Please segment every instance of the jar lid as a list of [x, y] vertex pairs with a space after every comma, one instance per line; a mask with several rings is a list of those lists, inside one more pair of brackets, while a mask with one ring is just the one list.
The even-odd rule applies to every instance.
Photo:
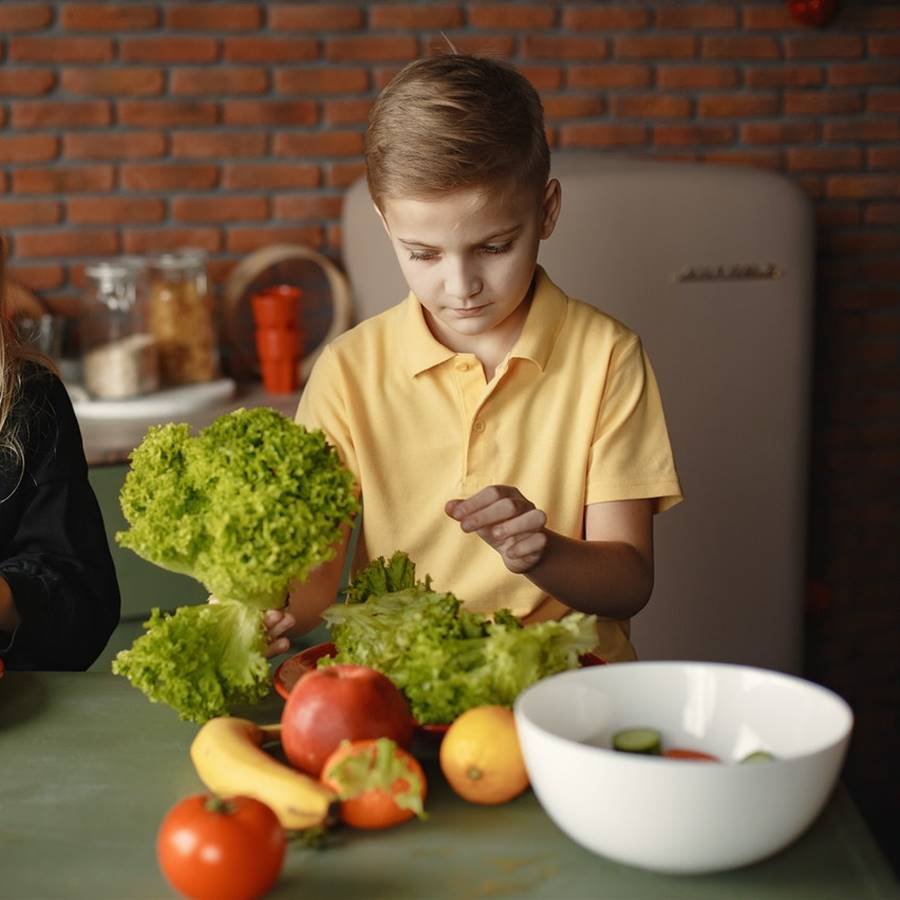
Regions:
[[90, 278], [103, 281], [130, 277], [134, 274], [137, 267], [130, 260], [135, 258], [123, 258], [115, 260], [100, 261], [89, 264], [84, 268], [85, 275]]
[[206, 259], [206, 252], [198, 248], [185, 248], [175, 252], [160, 254], [151, 258], [151, 264], [157, 268], [169, 271], [179, 271], [191, 269], [205, 265]]

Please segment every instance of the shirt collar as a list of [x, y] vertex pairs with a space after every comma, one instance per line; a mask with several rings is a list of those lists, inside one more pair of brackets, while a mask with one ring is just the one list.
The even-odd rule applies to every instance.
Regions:
[[[546, 366], [565, 316], [567, 297], [549, 278], [541, 266], [536, 266], [535, 287], [531, 305], [520, 335], [508, 356], [531, 360], [543, 370]], [[409, 375], [413, 377], [454, 357], [456, 353], [439, 342], [433, 335], [427, 325], [421, 304], [414, 293], [410, 292], [405, 301], [403, 332], [406, 354], [406, 363]]]

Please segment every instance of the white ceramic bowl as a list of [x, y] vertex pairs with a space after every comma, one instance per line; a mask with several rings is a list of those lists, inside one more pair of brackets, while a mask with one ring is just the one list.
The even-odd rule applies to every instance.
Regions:
[[[546, 812], [563, 831], [585, 848], [620, 862], [664, 873], [703, 873], [739, 867], [767, 857], [794, 841], [814, 820], [830, 796], [843, 763], [853, 723], [851, 708], [838, 695], [812, 682], [773, 671], [737, 665], [693, 662], [636, 662], [578, 669], [544, 679], [522, 692], [514, 707], [522, 750], [534, 792]], [[723, 763], [689, 761], [619, 752], [611, 748], [611, 736], [623, 728], [649, 726], [662, 733], [664, 747], [692, 748], [716, 755]], [[737, 761], [757, 750], [767, 750], [776, 756], [774, 761], [742, 764]]]

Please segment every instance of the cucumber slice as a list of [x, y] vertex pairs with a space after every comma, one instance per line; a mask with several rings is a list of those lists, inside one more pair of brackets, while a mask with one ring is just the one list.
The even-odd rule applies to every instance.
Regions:
[[612, 743], [615, 750], [625, 752], [652, 755], [660, 755], [662, 748], [662, 736], [656, 729], [642, 727], [625, 729], [618, 732], [612, 737]]
[[775, 756], [771, 753], [764, 750], [758, 750], [753, 752], [752, 752], [740, 760], [741, 763], [754, 763], [775, 761]]

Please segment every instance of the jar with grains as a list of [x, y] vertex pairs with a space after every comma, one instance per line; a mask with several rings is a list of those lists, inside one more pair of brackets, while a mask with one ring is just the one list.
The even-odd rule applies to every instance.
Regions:
[[153, 257], [149, 260], [149, 285], [148, 322], [158, 347], [161, 380], [164, 384], [175, 385], [209, 381], [217, 377], [219, 368], [218, 348], [213, 320], [211, 295], [208, 286], [205, 254], [201, 250], [186, 249]]
[[146, 270], [138, 258], [124, 257], [116, 260], [99, 262], [87, 266], [85, 270], [86, 282], [79, 324], [84, 387], [94, 397], [100, 399], [123, 399], [158, 390], [159, 376], [157, 349], [146, 322]]

